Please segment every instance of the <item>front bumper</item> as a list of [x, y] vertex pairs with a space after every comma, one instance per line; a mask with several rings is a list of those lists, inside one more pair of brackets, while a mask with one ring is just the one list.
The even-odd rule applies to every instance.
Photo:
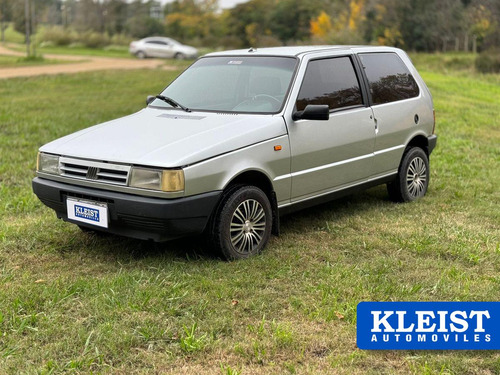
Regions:
[[[161, 242], [189, 235], [199, 234], [204, 231], [211, 214], [219, 199], [221, 191], [215, 191], [188, 197], [173, 199], [165, 199], [140, 196], [72, 185], [36, 177], [32, 182], [33, 191], [44, 204], [56, 211], [57, 217], [66, 221], [97, 230], [139, 239]], [[108, 213], [109, 219], [108, 228], [102, 228], [69, 219], [67, 215], [66, 201], [67, 197], [77, 198], [106, 203], [108, 207]]]

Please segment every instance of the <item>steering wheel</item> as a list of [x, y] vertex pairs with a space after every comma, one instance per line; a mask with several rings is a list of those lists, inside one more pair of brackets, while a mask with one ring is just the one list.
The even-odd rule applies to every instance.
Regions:
[[268, 99], [268, 100], [276, 102], [279, 105], [281, 105], [281, 101], [280, 101], [274, 97], [270, 95], [266, 94], [257, 94], [251, 99], [253, 100], [260, 99], [258, 98]]

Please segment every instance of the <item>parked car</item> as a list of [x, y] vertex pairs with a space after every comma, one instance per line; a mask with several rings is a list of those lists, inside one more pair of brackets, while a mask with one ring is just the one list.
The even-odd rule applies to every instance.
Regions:
[[196, 48], [182, 44], [173, 39], [164, 37], [150, 37], [131, 42], [129, 48], [129, 52], [141, 59], [149, 57], [185, 59], [193, 59], [198, 56], [198, 52]]
[[399, 49], [384, 47], [282, 47], [257, 50], [253, 49], [213, 53], [199, 59], [166, 87], [160, 95], [148, 97], [147, 107], [134, 114], [85, 129], [42, 146], [39, 151], [33, 189], [42, 202], [56, 211], [57, 217], [75, 224], [86, 230], [104, 231], [145, 240], [163, 241], [184, 236], [205, 233], [213, 245], [227, 259], [245, 258], [258, 253], [266, 246], [271, 233], [279, 234], [279, 215], [379, 184], [387, 184], [390, 198], [398, 202], [413, 201], [425, 196], [429, 182], [429, 157], [436, 144], [434, 109], [430, 92], [405, 53]]

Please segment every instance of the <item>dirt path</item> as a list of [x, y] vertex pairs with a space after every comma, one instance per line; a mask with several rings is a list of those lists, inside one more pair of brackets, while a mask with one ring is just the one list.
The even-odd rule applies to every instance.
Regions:
[[[65, 74], [101, 70], [115, 70], [146, 69], [161, 68], [167, 70], [172, 70], [177, 68], [164, 65], [165, 61], [157, 59], [148, 59], [140, 60], [120, 58], [114, 58], [90, 56], [55, 55], [48, 54], [43, 57], [50, 59], [64, 60], [73, 61], [69, 64], [60, 63], [56, 64], [21, 67], [14, 67], [0, 68], [0, 79], [19, 77], [25, 77], [43, 75]], [[25, 54], [20, 52], [11, 50], [0, 45], [0, 55], [19, 56], [25, 56]]]

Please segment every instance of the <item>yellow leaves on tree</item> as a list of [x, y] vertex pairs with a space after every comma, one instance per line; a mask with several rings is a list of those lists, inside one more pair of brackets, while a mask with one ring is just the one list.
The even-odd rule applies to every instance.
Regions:
[[321, 38], [326, 36], [331, 30], [332, 29], [332, 25], [330, 20], [330, 16], [323, 11], [321, 11], [321, 12], [315, 20], [314, 19], [310, 21], [310, 31], [312, 36], [319, 37]]
[[383, 36], [378, 36], [377, 41], [379, 45], [396, 46], [402, 46], [404, 45], [404, 41], [401, 32], [395, 27], [387, 28], [387, 26], [384, 30], [384, 32]]
[[250, 45], [256, 47], [258, 44], [259, 25], [256, 23], [251, 23], [245, 26], [245, 32], [247, 39], [250, 43]]
[[365, 0], [351, 0], [348, 7], [338, 13], [333, 21], [327, 13], [323, 10], [318, 16], [318, 17], [310, 21], [310, 32], [312, 36], [320, 39], [324, 38], [333, 32], [336, 34], [347, 31], [352, 32], [357, 31], [360, 24], [365, 20], [364, 9]]
[[349, 10], [348, 29], [351, 30], [355, 30], [357, 29], [359, 24], [364, 20], [364, 15], [362, 11], [363, 9], [364, 4], [364, 0], [351, 0], [350, 3]]
[[491, 12], [483, 5], [479, 5], [470, 11], [470, 16], [472, 23], [470, 30], [472, 34], [473, 34], [480, 38], [484, 38], [494, 27], [491, 21]]
[[181, 13], [172, 13], [166, 16], [166, 21], [167, 25], [177, 25], [179, 29], [184, 31], [186, 37], [191, 37], [198, 36], [203, 33], [203, 27], [202, 16], [198, 15], [187, 14]]

